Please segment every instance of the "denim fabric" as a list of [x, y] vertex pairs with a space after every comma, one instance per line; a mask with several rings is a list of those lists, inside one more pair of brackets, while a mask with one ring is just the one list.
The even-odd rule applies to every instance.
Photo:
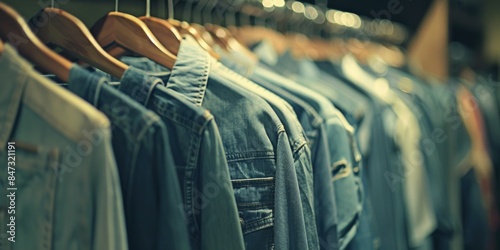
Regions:
[[403, 167], [398, 173], [394, 172], [395, 181], [402, 182], [403, 186], [406, 220], [406, 229], [408, 240], [408, 247], [417, 247], [423, 244], [436, 227], [436, 220], [430, 196], [427, 177], [427, 171], [424, 165], [423, 154], [420, 147], [420, 143], [422, 139], [420, 126], [417, 118], [410, 106], [411, 102], [407, 102], [390, 89], [389, 81], [385, 78], [378, 77], [366, 71], [363, 67], [358, 64], [353, 56], [346, 56], [342, 61], [342, 69], [344, 73], [358, 85], [386, 103], [393, 109], [397, 117], [394, 124], [385, 124], [386, 128], [393, 127], [394, 138], [399, 148], [400, 154], [398, 157]]
[[300, 81], [303, 85], [321, 93], [330, 100], [341, 110], [350, 123], [355, 129], [356, 136], [360, 150], [363, 155], [367, 155], [370, 150], [370, 141], [372, 129], [371, 125], [373, 122], [373, 113], [370, 112], [370, 101], [368, 97], [357, 89], [350, 85], [349, 81], [339, 72], [330, 61], [317, 62], [313, 65], [306, 61], [301, 61], [301, 73], [302, 77], [314, 75], [314, 79], [319, 77], [318, 81]]
[[[319, 69], [316, 65], [311, 62], [306, 60], [296, 61], [287, 53], [280, 57], [278, 65], [285, 66], [289, 64], [288, 67], [282, 67], [282, 71], [286, 69], [289, 72], [281, 72], [302, 85], [316, 91], [326, 97], [341, 110], [344, 115], [355, 129], [355, 134], [350, 134], [351, 140], [354, 136], [357, 144], [364, 147], [358, 149], [354, 146], [352, 150], [354, 152], [360, 150], [366, 152], [369, 145], [369, 134], [371, 129], [371, 116], [365, 116], [366, 109], [369, 105], [367, 99], [363, 96], [347, 86], [339, 79], [327, 74]], [[373, 249], [379, 240], [374, 231], [376, 228], [374, 227], [372, 207], [369, 192], [369, 190], [365, 190], [362, 206], [362, 211], [360, 215], [358, 228], [356, 234], [346, 249], [361, 249], [366, 250]], [[367, 186], [366, 171], [360, 172], [362, 187]], [[289, 63], [283, 64], [286, 62], [293, 62], [293, 66]]]
[[445, 157], [447, 153], [443, 152], [443, 144], [445, 141], [442, 136], [444, 132], [444, 128], [441, 124], [439, 120], [443, 115], [436, 101], [432, 97], [431, 93], [432, 89], [427, 83], [412, 78], [414, 88], [413, 95], [415, 95], [423, 111], [424, 116], [421, 117], [421, 122], [427, 123], [427, 130], [423, 130], [422, 150], [426, 154], [429, 169], [433, 201], [436, 212], [437, 228], [432, 237], [433, 245], [433, 249], [450, 249], [451, 240], [454, 232], [453, 219], [450, 213], [450, 205], [448, 191], [447, 181], [449, 174], [446, 172], [448, 168], [445, 165]]
[[488, 245], [490, 233], [489, 232], [489, 224], [487, 212], [481, 192], [481, 188], [474, 168], [472, 168], [462, 177], [460, 182], [461, 194], [461, 219], [463, 222], [463, 229], [464, 227], [463, 235], [464, 239], [463, 246], [463, 250], [489, 249]]
[[292, 107], [285, 101], [273, 93], [240, 75], [220, 64], [217, 64], [212, 67], [212, 72], [218, 74], [235, 83], [247, 90], [263, 98], [273, 109], [283, 124], [287, 135], [294, 159], [295, 170], [297, 175], [306, 231], [308, 244], [309, 249], [319, 249], [319, 243], [315, 217], [314, 202], [313, 170], [311, 160], [311, 151], [308, 145], [305, 133]]
[[[253, 50], [262, 60], [262, 64], [268, 67], [274, 71], [295, 81], [300, 84], [304, 84], [302, 81], [309, 83], [315, 83], [306, 87], [316, 90], [317, 92], [328, 96], [335, 101], [336, 108], [342, 111], [352, 126], [357, 130], [359, 130], [357, 126], [366, 111], [367, 103], [357, 92], [341, 84], [337, 84], [338, 80], [332, 81], [330, 80], [335, 77], [326, 74], [310, 61], [305, 59], [297, 60], [290, 51], [286, 51], [283, 55], [278, 56], [268, 41], [258, 43], [253, 46]], [[323, 63], [329, 66], [332, 63], [328, 62], [320, 62], [319, 64]], [[329, 87], [323, 86], [324, 81], [328, 82]], [[314, 81], [312, 79], [322, 79], [322, 82]], [[335, 89], [330, 89], [332, 84], [335, 84]], [[299, 82], [297, 78], [301, 78]]]
[[438, 119], [436, 134], [433, 138], [436, 138], [436, 149], [440, 155], [444, 156], [442, 169], [445, 177], [446, 193], [449, 204], [449, 208], [448, 212], [452, 220], [453, 234], [449, 241], [436, 241], [436, 249], [463, 249], [463, 237], [460, 207], [460, 178], [462, 174], [460, 170], [464, 165], [471, 148], [471, 142], [460, 115], [458, 111], [457, 99], [453, 87], [444, 84], [430, 86], [432, 91], [426, 93], [435, 100], [437, 106], [437, 110], [441, 115], [437, 117]]
[[328, 143], [335, 143], [335, 145], [330, 145], [330, 161], [331, 174], [335, 192], [335, 197], [337, 206], [338, 228], [339, 246], [342, 250], [355, 235], [361, 209], [362, 195], [362, 189], [358, 176], [360, 168], [354, 168], [353, 158], [361, 162], [361, 156], [358, 151], [353, 151], [351, 146], [354, 141], [350, 141], [346, 127], [352, 127], [343, 119], [343, 115], [324, 97], [288, 79], [277, 74], [261, 65], [255, 68], [250, 78], [261, 85], [265, 86], [266, 82], [273, 84], [287, 90], [303, 100], [316, 109], [325, 122], [326, 135]]
[[120, 183], [111, 143], [110, 121], [103, 114], [81, 99], [53, 83], [34, 71], [31, 65], [18, 55], [10, 44], [6, 44], [0, 58], [0, 74], [2, 78], [2, 91], [0, 91], [0, 106], [3, 110], [0, 114], [0, 158], [3, 163], [0, 174], [0, 184], [2, 199], [0, 199], [0, 222], [3, 234], [8, 231], [6, 227], [12, 214], [8, 214], [9, 201], [6, 197], [9, 185], [7, 174], [7, 142], [16, 142], [15, 167], [16, 206], [15, 211], [16, 236], [14, 244], [2, 236], [2, 249], [23, 250], [27, 249], [62, 250], [93, 249], [128, 249]]
[[[330, 173], [330, 158], [328, 144], [322, 118], [310, 105], [283, 89], [267, 82], [262, 82], [262, 86], [266, 88], [266, 91], [270, 91], [282, 98], [289, 103], [297, 115], [303, 128], [312, 152], [312, 157], [314, 192], [314, 208], [316, 221], [316, 225], [319, 239], [319, 245], [321, 249], [338, 249], [337, 223], [335, 198], [333, 189], [333, 185], [329, 177]], [[250, 71], [247, 65], [240, 66], [241, 63], [245, 63], [245, 58], [242, 56], [233, 56], [231, 57], [222, 57], [221, 62], [238, 72], [247, 74], [253, 71], [253, 67]], [[243, 60], [243, 62], [239, 61], [229, 60], [233, 57], [236, 57]], [[309, 232], [308, 237], [312, 237]]]
[[365, 100], [369, 101], [368, 109], [361, 123], [370, 130], [362, 139], [358, 139], [364, 158], [363, 166], [366, 166], [367, 197], [370, 197], [373, 210], [374, 248], [389, 249], [405, 249], [408, 247], [406, 235], [406, 229], [403, 198], [403, 189], [399, 172], [405, 173], [403, 166], [400, 162], [398, 146], [395, 143], [392, 124], [396, 124], [397, 117], [391, 107], [362, 88], [348, 79], [343, 75], [340, 67], [329, 62], [316, 63], [319, 67], [342, 81], [336, 82], [334, 89], [337, 89], [337, 84], [343, 84], [362, 95]]
[[[407, 108], [414, 116], [418, 122], [413, 122], [421, 134], [419, 141], [420, 157], [420, 163], [414, 162], [411, 166], [416, 167], [421, 166], [425, 173], [425, 176], [421, 177], [421, 181], [412, 184], [415, 186], [413, 195], [406, 194], [413, 199], [407, 199], [408, 207], [409, 222], [410, 246], [413, 248], [423, 245], [426, 240], [435, 229], [440, 226], [445, 228], [449, 219], [442, 216], [446, 214], [446, 206], [443, 206], [443, 197], [446, 197], [444, 181], [439, 170], [441, 166], [436, 150], [430, 148], [426, 148], [426, 144], [431, 147], [430, 130], [432, 130], [432, 126], [428, 120], [430, 118], [424, 112], [423, 100], [418, 99], [418, 94], [413, 92], [421, 92], [424, 90], [419, 86], [414, 84], [415, 77], [405, 77], [400, 73], [374, 60], [369, 66], [360, 66], [364, 70], [374, 76], [384, 77], [394, 92]], [[437, 217], [431, 228], [430, 220], [425, 221], [425, 211], [429, 211], [429, 215], [432, 207], [432, 217]], [[422, 206], [426, 197], [419, 197], [418, 193], [431, 197], [428, 208]], [[410, 172], [412, 180], [416, 179], [414, 171]], [[403, 142], [408, 140], [408, 133], [406, 131]], [[411, 206], [412, 201], [420, 204]], [[411, 211], [411, 207], [415, 207], [415, 210]], [[416, 149], [415, 144], [412, 148]], [[405, 148], [403, 144], [402, 151]]]
[[447, 192], [446, 179], [447, 173], [443, 172], [446, 168], [443, 167], [443, 155], [440, 155], [437, 149], [443, 141], [435, 135], [443, 130], [437, 126], [437, 120], [441, 113], [437, 112], [437, 108], [430, 95], [428, 94], [431, 90], [427, 83], [423, 82], [415, 77], [394, 68], [388, 68], [376, 67], [384, 70], [378, 73], [387, 77], [392, 88], [402, 94], [402, 99], [412, 103], [416, 111], [414, 112], [418, 117], [422, 131], [421, 149], [424, 154], [425, 163], [429, 174], [430, 192], [437, 221], [437, 227], [432, 236], [434, 242], [442, 242], [434, 244], [435, 249], [447, 249], [443, 247], [449, 244], [453, 231], [452, 220], [449, 210], [449, 204]]
[[485, 128], [486, 128], [486, 133], [488, 136], [488, 145], [489, 154], [496, 169], [497, 177], [499, 173], [500, 161], [500, 155], [493, 152], [500, 152], [500, 130], [498, 129], [500, 126], [500, 111], [496, 105], [496, 98], [494, 94], [495, 88], [500, 87], [500, 86], [496, 86], [482, 77], [478, 77], [476, 83], [471, 87], [471, 91], [475, 96], [480, 110], [483, 115]]
[[[331, 102], [341, 107], [346, 117], [350, 119], [357, 128], [355, 131], [359, 136], [360, 130], [369, 132], [370, 126], [369, 119], [363, 119], [365, 110], [368, 106], [366, 98], [353, 90], [342, 84], [340, 80], [329, 75], [319, 69], [313, 62], [306, 60], [296, 61], [288, 52], [277, 59], [276, 70], [280, 70], [285, 75], [309, 88], [314, 90], [328, 98]], [[355, 236], [347, 248], [352, 249], [374, 249], [373, 242], [378, 240], [373, 235], [373, 214], [370, 199], [363, 199], [362, 211], [360, 217], [358, 228]], [[366, 186], [366, 172], [360, 172], [362, 187]], [[349, 133], [349, 139], [355, 142], [354, 133]], [[359, 148], [354, 144], [351, 152], [358, 152]], [[365, 197], [369, 197], [369, 190], [366, 190]], [[367, 140], [361, 140], [362, 142]]]
[[[492, 176], [493, 182], [494, 196], [496, 209], [493, 211], [494, 215], [492, 216], [499, 218], [498, 214], [500, 211], [498, 209], [500, 198], [500, 154], [494, 152], [500, 152], [500, 129], [500, 111], [496, 105], [495, 88], [499, 88], [500, 86], [496, 83], [491, 82], [491, 79], [486, 80], [483, 76], [479, 76], [476, 81], [471, 90], [474, 95], [482, 114], [483, 114], [484, 122], [488, 143], [488, 152], [492, 162], [494, 171]], [[499, 239], [500, 229], [499, 220], [497, 219], [490, 224], [492, 230], [495, 235], [493, 239]], [[500, 241], [496, 240], [496, 245], [500, 244]]]
[[148, 76], [145, 72], [130, 66], [122, 78], [119, 86], [120, 90], [159, 115], [167, 125], [170, 143], [173, 147], [171, 156], [174, 160], [183, 196], [183, 204], [178, 204], [178, 209], [185, 211], [186, 217], [184, 218], [190, 232], [192, 249], [244, 249], [237, 208], [229, 176], [228, 168], [218, 128], [211, 113], [189, 102], [181, 95], [164, 87], [160, 79]]
[[183, 219], [185, 212], [177, 208], [182, 202], [182, 197], [171, 150], [165, 126], [158, 116], [116, 89], [107, 84], [105, 79], [94, 75], [74, 64], [70, 72], [68, 86], [69, 90], [76, 94], [103, 112], [111, 120], [113, 149], [116, 157], [121, 183], [127, 228], [128, 240], [130, 249], [189, 249], [188, 231]]
[[[326, 97], [343, 112], [344, 115], [355, 128], [354, 134], [350, 134], [350, 138], [355, 137], [357, 142], [358, 147], [354, 146], [353, 151], [361, 150], [362, 154], [367, 153], [369, 145], [369, 136], [372, 123], [372, 117], [364, 114], [369, 106], [369, 99], [350, 87], [340, 79], [328, 74], [320, 69], [317, 65], [310, 61], [306, 60], [296, 61], [296, 71], [298, 82], [320, 93]], [[377, 231], [373, 221], [373, 209], [371, 204], [370, 191], [365, 189], [362, 211], [357, 232], [348, 249], [361, 249], [365, 250], [374, 249], [374, 247], [380, 240], [376, 233]], [[367, 175], [365, 170], [360, 173], [363, 188], [367, 186]], [[322, 64], [331, 65], [331, 62], [319, 62], [316, 64]], [[285, 60], [286, 58], [280, 56], [280, 60]]]
[[[479, 106], [471, 92], [464, 86], [468, 84], [464, 82], [457, 82], [456, 89], [456, 95], [459, 106], [459, 113], [463, 121], [471, 140], [471, 148], [466, 161], [460, 169], [458, 173], [465, 173], [469, 168], [473, 168], [480, 188], [481, 199], [475, 199], [482, 201], [482, 206], [483, 213], [487, 213], [487, 219], [493, 227], [496, 216], [495, 213], [496, 210], [492, 186], [493, 166], [488, 152], [486, 134], [483, 116], [480, 111]], [[463, 225], [464, 239], [466, 241], [466, 237], [469, 230], [474, 231], [477, 226], [469, 224], [462, 220]], [[487, 223], [478, 218], [476, 224], [483, 224], [484, 228], [488, 228]], [[472, 233], [473, 238], [477, 238], [477, 231]], [[482, 209], [477, 208], [474, 214]], [[474, 218], [474, 215], [469, 216]], [[462, 208], [462, 213], [464, 212]]]
[[227, 159], [245, 240], [246, 249], [307, 249], [307, 243], [303, 212], [297, 178], [294, 168], [294, 160], [288, 137], [285, 132], [284, 126], [270, 106], [261, 98], [243, 89], [216, 70], [212, 72], [213, 68], [218, 66], [208, 56], [194, 41], [183, 39], [176, 63], [171, 73], [164, 78], [168, 88], [180, 93], [197, 105], [208, 109], [214, 116], [218, 124]]

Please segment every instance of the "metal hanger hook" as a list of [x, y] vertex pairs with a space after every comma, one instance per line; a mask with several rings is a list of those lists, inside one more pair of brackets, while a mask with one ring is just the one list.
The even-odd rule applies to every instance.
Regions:
[[168, 19], [174, 19], [174, 7], [173, 0], [168, 0]]

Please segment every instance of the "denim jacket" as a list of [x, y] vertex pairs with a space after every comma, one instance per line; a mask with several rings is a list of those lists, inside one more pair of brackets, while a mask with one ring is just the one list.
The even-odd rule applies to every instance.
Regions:
[[329, 100], [311, 90], [300, 85], [294, 81], [277, 74], [262, 65], [255, 68], [250, 78], [260, 83], [267, 81], [288, 91], [305, 101], [313, 107], [324, 120], [324, 125], [330, 152], [329, 151], [331, 173], [335, 194], [338, 222], [339, 249], [344, 249], [353, 238], [356, 233], [359, 220], [359, 215], [362, 210], [361, 206], [362, 202], [362, 184], [359, 177], [361, 169], [361, 155], [358, 151], [353, 135], [354, 130], [345, 119], [343, 115], [333, 106]]
[[[319, 245], [320, 249], [338, 249], [337, 214], [333, 184], [330, 177], [331, 173], [330, 166], [330, 151], [327, 139], [326, 130], [323, 119], [312, 106], [282, 88], [262, 79], [256, 78], [256, 83], [280, 97], [290, 104], [297, 115], [301, 125], [307, 137], [309, 147], [311, 148], [311, 153], [314, 181], [313, 194], [314, 192], [314, 207]], [[221, 61], [223, 64], [239, 73], [253, 77], [252, 73], [258, 65], [251, 65], [249, 59], [235, 51], [234, 52], [223, 54]], [[308, 240], [313, 236], [308, 233]]]
[[[292, 150], [284, 126], [268, 103], [256, 95], [241, 88], [227, 77], [221, 74], [216, 63], [212, 61], [208, 54], [192, 41], [183, 39], [175, 66], [171, 72], [163, 78], [168, 88], [182, 94], [196, 105], [206, 108], [213, 114], [218, 125], [226, 155], [243, 232], [247, 249], [308, 249], [307, 243], [303, 212]], [[145, 66], [144, 63], [136, 66], [147, 69], [154, 69], [156, 75], [167, 70], [153, 65]]]
[[225, 154], [220, 137], [217, 126], [211, 113], [189, 102], [181, 95], [164, 87], [164, 83], [159, 78], [148, 76], [145, 72], [130, 66], [123, 76], [119, 86], [120, 90], [159, 115], [167, 126], [172, 153], [169, 157], [173, 158], [182, 190], [183, 202], [178, 204], [177, 208], [185, 212], [184, 222], [188, 225], [191, 241], [191, 248], [196, 249], [244, 249], [238, 214], [230, 180]]
[[314, 195], [313, 172], [311, 158], [311, 151], [306, 138], [305, 132], [300, 123], [292, 107], [285, 100], [266, 89], [247, 79], [219, 63], [214, 66], [212, 70], [217, 72], [231, 81], [248, 90], [258, 95], [266, 101], [273, 109], [283, 124], [288, 137], [294, 160], [295, 170], [298, 178], [298, 182], [307, 235], [308, 245], [309, 249], [319, 249], [319, 242], [315, 218], [316, 218], [314, 206], [315, 200]]
[[129, 245], [129, 249], [189, 249], [188, 231], [183, 219], [185, 213], [176, 206], [182, 202], [180, 188], [165, 125], [156, 114], [146, 109], [124, 94], [107, 84], [105, 78], [96, 76], [74, 64], [69, 75], [68, 89], [73, 92], [102, 111], [111, 120], [113, 149], [116, 157], [121, 182]]
[[[346, 152], [353, 151], [347, 154], [353, 156], [345, 158], [357, 163], [355, 165], [358, 170], [362, 169], [362, 162], [356, 161], [356, 154], [359, 161], [359, 149], [366, 151], [367, 147], [366, 143], [371, 127], [369, 116], [365, 116], [366, 110], [369, 106], [365, 98], [355, 91], [342, 83], [340, 79], [337, 79], [319, 69], [315, 63], [306, 59], [298, 60], [294, 59], [288, 51], [278, 58], [274, 68], [304, 86], [315, 91], [325, 97], [343, 112], [339, 117], [343, 124], [345, 124], [345, 130], [341, 130], [340, 135], [344, 135], [344, 140], [352, 142], [350, 150], [346, 148]], [[374, 249], [374, 242], [379, 241], [374, 232], [371, 202], [369, 198], [368, 190], [362, 193], [365, 198], [362, 202], [362, 211], [359, 218], [359, 224], [355, 235], [347, 249], [360, 249], [367, 250]], [[367, 186], [367, 180], [366, 171], [358, 171], [361, 178], [362, 187]], [[338, 145], [346, 144], [341, 140], [337, 140]], [[344, 117], [349, 121], [345, 122]], [[363, 146], [363, 149], [357, 146]]]
[[[15, 244], [2, 237], [2, 249], [45, 249], [66, 250], [89, 249], [128, 249], [119, 178], [111, 143], [110, 121], [104, 115], [89, 104], [37, 73], [28, 62], [21, 58], [9, 44], [5, 44], [4, 50], [0, 56], [0, 74], [2, 78], [2, 85], [0, 93], [0, 106], [3, 110], [0, 114], [0, 158], [3, 163], [0, 174], [0, 191], [3, 197], [0, 201], [0, 221], [2, 233], [7, 232], [7, 225], [11, 216], [15, 216]], [[6, 190], [10, 185], [7, 174], [7, 142], [15, 142], [15, 191]], [[15, 214], [9, 214], [9, 203], [6, 192], [15, 192]]]

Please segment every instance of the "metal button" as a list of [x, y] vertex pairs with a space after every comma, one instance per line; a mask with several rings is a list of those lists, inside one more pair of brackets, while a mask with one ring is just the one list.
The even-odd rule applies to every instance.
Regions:
[[245, 223], [244, 219], [240, 217], [239, 219], [242, 230], [244, 227]]

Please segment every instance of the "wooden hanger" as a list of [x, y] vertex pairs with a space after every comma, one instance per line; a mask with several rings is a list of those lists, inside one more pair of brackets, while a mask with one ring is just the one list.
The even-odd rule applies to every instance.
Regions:
[[284, 54], [289, 48], [288, 39], [282, 34], [270, 29], [265, 27], [251, 26], [242, 26], [244, 27], [233, 28], [231, 29], [232, 33], [237, 40], [242, 44], [246, 46], [251, 46], [261, 41], [266, 40], [270, 41], [277, 53], [280, 55]]
[[216, 42], [212, 36], [205, 28], [205, 27], [197, 23], [191, 23], [190, 26], [196, 30], [201, 36], [202, 38], [212, 49]]
[[[89, 64], [106, 72], [115, 77], [121, 78], [128, 66], [110, 55], [99, 45], [85, 25], [77, 18], [62, 10], [53, 8], [45, 8], [31, 19], [31, 23], [35, 23], [38, 37], [47, 44], [51, 44], [56, 45]], [[42, 25], [36, 25], [36, 18], [41, 16], [48, 19]]]
[[181, 22], [177, 20], [172, 19], [168, 19], [168, 21], [176, 27], [182, 35], [188, 35], [193, 37], [203, 49], [205, 49], [212, 56], [217, 59], [220, 59], [220, 55], [217, 54], [212, 48], [202, 37], [200, 33], [194, 28], [189, 25], [189, 23], [185, 22]]
[[177, 55], [180, 47], [180, 43], [182, 38], [178, 30], [170, 23], [166, 20], [154, 17], [143, 16], [138, 18], [145, 23], [155, 36], [162, 44], [166, 48], [171, 52], [176, 55]]
[[69, 78], [69, 73], [72, 66], [72, 63], [51, 50], [37, 38], [28, 25], [18, 13], [8, 6], [0, 2], [0, 37], [5, 41], [13, 45], [21, 55], [40, 68], [44, 71], [53, 74], [63, 81], [68, 82]]
[[115, 43], [124, 48], [133, 52], [149, 58], [154, 61], [172, 70], [176, 60], [176, 56], [162, 45], [143, 21], [131, 15], [119, 12], [110, 12], [96, 23], [91, 29], [91, 31], [99, 44], [105, 48]]
[[206, 30], [211, 33], [215, 41], [219, 39], [221, 43], [225, 44], [227, 47], [227, 51], [237, 51], [245, 55], [253, 61], [256, 62], [258, 61], [258, 57], [250, 50], [245, 46], [238, 41], [227, 28], [213, 24], [205, 24]]
[[228, 52], [233, 50], [230, 45], [228, 40], [229, 38], [227, 33], [218, 26], [211, 24], [205, 24], [205, 29], [212, 37], [214, 42], [218, 44], [221, 48]]

